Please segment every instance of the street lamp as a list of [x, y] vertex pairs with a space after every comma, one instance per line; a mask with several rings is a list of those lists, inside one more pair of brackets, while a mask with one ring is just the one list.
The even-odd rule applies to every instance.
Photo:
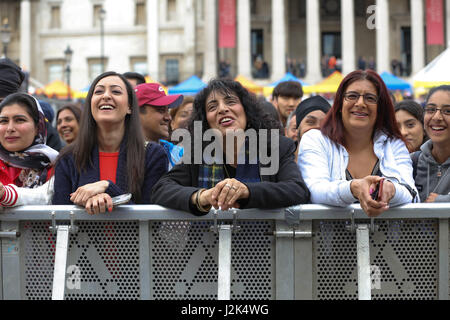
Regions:
[[73, 51], [70, 47], [69, 45], [68, 45], [64, 52], [65, 57], [65, 61], [66, 65], [65, 70], [67, 78], [68, 92], [68, 96], [67, 100], [71, 101], [70, 86], [70, 79], [71, 69], [70, 64], [71, 66], [71, 61], [73, 53]]
[[3, 22], [1, 30], [1, 40], [3, 44], [4, 54], [5, 59], [7, 56], [7, 47], [10, 42], [11, 38], [11, 31], [9, 27], [8, 21], [8, 17], [3, 20]]
[[102, 74], [105, 70], [104, 53], [104, 21], [106, 17], [106, 12], [102, 7], [99, 12], [100, 25], [101, 45], [101, 62]]

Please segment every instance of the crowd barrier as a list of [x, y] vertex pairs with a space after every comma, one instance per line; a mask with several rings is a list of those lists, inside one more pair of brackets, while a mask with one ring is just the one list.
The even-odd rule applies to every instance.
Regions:
[[449, 229], [450, 203], [412, 204], [390, 209], [375, 219], [369, 219], [358, 205], [340, 208], [317, 205], [304, 205], [278, 210], [250, 210], [211, 211], [208, 215], [199, 217], [153, 205], [121, 205], [108, 214], [89, 215], [78, 206], [27, 206], [5, 209], [0, 214], [1, 263], [0, 268], [1, 284], [0, 299], [21, 299], [25, 300], [48, 299], [149, 299], [153, 300], [196, 299], [202, 300], [221, 299], [241, 299], [260, 300], [283, 299], [434, 299], [447, 300], [449, 296]]

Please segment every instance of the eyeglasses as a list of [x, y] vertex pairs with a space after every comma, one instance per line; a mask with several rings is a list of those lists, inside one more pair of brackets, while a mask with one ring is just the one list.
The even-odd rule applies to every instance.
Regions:
[[424, 110], [426, 114], [431, 116], [435, 114], [438, 109], [441, 113], [441, 115], [448, 116], [450, 116], [450, 106], [447, 106], [439, 108], [433, 105], [429, 105], [431, 106], [426, 106]]
[[368, 93], [363, 95], [356, 92], [349, 92], [344, 94], [344, 98], [345, 100], [350, 102], [354, 102], [358, 101], [361, 96], [363, 96], [363, 99], [366, 104], [376, 104], [378, 100], [378, 97], [375, 95]]

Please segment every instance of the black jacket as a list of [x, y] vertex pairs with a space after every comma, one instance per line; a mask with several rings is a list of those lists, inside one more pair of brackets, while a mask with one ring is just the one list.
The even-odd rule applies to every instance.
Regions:
[[[248, 201], [240, 201], [241, 209], [252, 208], [270, 209], [277, 208], [282, 208], [309, 202], [310, 194], [302, 178], [298, 167], [294, 159], [294, 155], [296, 150], [294, 142], [286, 137], [280, 136], [279, 151], [279, 169], [277, 174], [273, 175], [261, 175], [261, 182], [251, 183], [246, 183], [250, 194]], [[184, 164], [180, 164], [175, 166], [157, 182], [152, 191], [152, 199], [155, 203], [165, 207], [185, 211], [189, 211], [196, 215], [202, 215], [206, 214], [197, 210], [190, 202], [191, 197], [193, 193], [200, 189], [198, 186], [198, 175], [199, 165]], [[264, 167], [261, 163], [259, 167]]]
[[62, 149], [63, 145], [61, 141], [58, 133], [54, 127], [48, 122], [46, 120], [47, 136], [47, 140], [46, 144], [52, 148], [59, 152]]

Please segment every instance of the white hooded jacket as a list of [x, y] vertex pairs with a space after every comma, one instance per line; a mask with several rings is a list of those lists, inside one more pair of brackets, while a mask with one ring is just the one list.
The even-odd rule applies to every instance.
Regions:
[[[311, 203], [322, 204], [344, 207], [349, 205], [358, 200], [353, 195], [350, 188], [351, 181], [347, 181], [345, 172], [348, 166], [349, 156], [345, 148], [341, 145], [335, 143], [315, 128], [305, 133], [300, 142], [298, 158], [298, 164], [303, 178], [311, 193]], [[388, 205], [395, 206], [413, 202], [419, 202], [418, 192], [414, 184], [412, 162], [409, 153], [403, 141], [389, 138], [385, 133], [380, 131], [375, 133], [374, 140], [374, 153], [378, 157], [382, 176], [394, 184], [396, 192]]]

